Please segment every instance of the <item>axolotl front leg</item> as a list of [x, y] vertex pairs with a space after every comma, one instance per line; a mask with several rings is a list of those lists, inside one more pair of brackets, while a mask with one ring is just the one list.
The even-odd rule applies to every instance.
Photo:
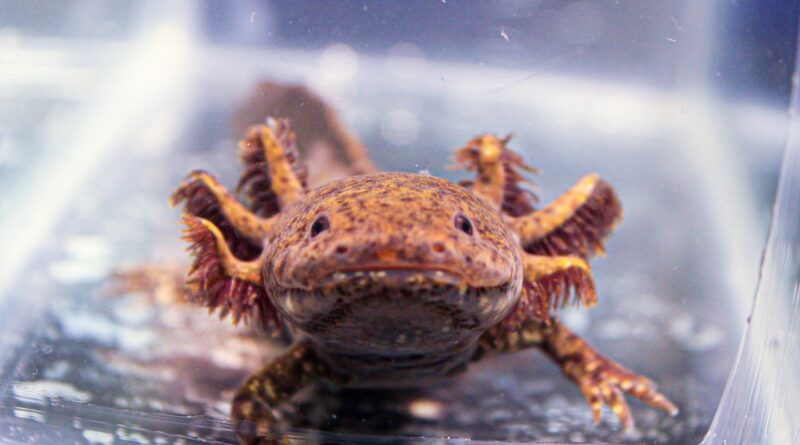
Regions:
[[231, 415], [234, 422], [235, 431], [240, 443], [247, 445], [285, 443], [285, 432], [280, 426], [274, 410], [308, 385], [325, 378], [329, 378], [331, 373], [326, 365], [318, 359], [308, 340], [304, 340], [253, 374], [238, 390], [232, 402]]
[[571, 331], [557, 320], [553, 319], [549, 321], [528, 320], [520, 325], [519, 329], [509, 332], [489, 331], [481, 338], [479, 354], [507, 353], [534, 347], [539, 348], [557, 364], [565, 375], [577, 385], [591, 407], [595, 424], [600, 423], [602, 404], [607, 404], [618, 417], [624, 429], [628, 432], [634, 428], [634, 422], [623, 394], [627, 393], [646, 403], [675, 415], [678, 411], [677, 407], [656, 389], [656, 385], [650, 380], [629, 370], [598, 352], [582, 338]]

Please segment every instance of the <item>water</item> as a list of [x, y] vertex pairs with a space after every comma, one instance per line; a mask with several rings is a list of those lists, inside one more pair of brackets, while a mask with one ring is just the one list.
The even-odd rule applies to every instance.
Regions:
[[[553, 199], [586, 172], [598, 171], [619, 189], [626, 218], [609, 243], [608, 257], [594, 262], [601, 303], [595, 309], [565, 314], [565, 321], [610, 357], [655, 380], [682, 410], [674, 419], [631, 400], [638, 430], [624, 435], [608, 409], [600, 426], [591, 426], [590, 412], [579, 392], [540, 353], [530, 351], [477, 364], [458, 380], [410, 394], [342, 391], [324, 386], [302, 394], [284, 410], [299, 437], [323, 437], [339, 442], [434, 441], [543, 441], [680, 444], [701, 442], [711, 422], [734, 359], [752, 294], [771, 196], [786, 120], [782, 112], [761, 104], [726, 101], [704, 89], [680, 91], [642, 82], [606, 79], [601, 68], [589, 75], [580, 68], [604, 66], [603, 56], [645, 79], [681, 62], [673, 45], [707, 48], [706, 22], [660, 7], [645, 24], [654, 63], [641, 62], [632, 39], [617, 36], [625, 45], [593, 46], [591, 35], [566, 35], [571, 20], [600, 26], [576, 2], [556, 24], [563, 39], [547, 47], [549, 56], [533, 68], [417, 51], [410, 44], [376, 55], [355, 44], [325, 40], [306, 47], [239, 47], [203, 42], [195, 33], [198, 20], [185, 5], [176, 14], [147, 19], [140, 34], [123, 41], [59, 40], [4, 33], [0, 61], [14, 60], [16, 72], [52, 74], [1, 78], [0, 124], [0, 167], [5, 168], [0, 243], [9, 254], [0, 257], [0, 441], [15, 443], [234, 443], [226, 413], [233, 390], [246, 375], [281, 350], [279, 346], [191, 307], [150, 302], [142, 295], [107, 297], [107, 273], [118, 265], [148, 260], [185, 262], [184, 245], [176, 238], [180, 215], [167, 207], [165, 199], [188, 170], [209, 168], [231, 187], [237, 176], [235, 114], [258, 80], [277, 79], [311, 84], [339, 109], [344, 121], [363, 139], [382, 169], [429, 172], [455, 180], [465, 177], [448, 169], [451, 151], [482, 131], [517, 133], [512, 146], [544, 173], [533, 178], [544, 201]], [[792, 279], [771, 265], [794, 265], [794, 245], [785, 242], [769, 251], [784, 257], [765, 261], [763, 281], [774, 270], [775, 294], [760, 288], [760, 301], [781, 295], [783, 305], [767, 305], [770, 331], [748, 334], [765, 345], [742, 349], [760, 368], [740, 367], [733, 380], [752, 375], [759, 386], [732, 383], [713, 430], [719, 440], [776, 438], [774, 443], [797, 443], [792, 385], [786, 382], [796, 369], [790, 314], [797, 311]], [[511, 60], [539, 37], [520, 25], [487, 30], [493, 61]], [[785, 159], [783, 178], [795, 170], [794, 149]], [[783, 186], [783, 208], [794, 205], [791, 190]], [[252, 18], [249, 10], [242, 20], [258, 22], [262, 9]], [[752, 407], [753, 416], [742, 418], [742, 406]], [[704, 66], [689, 57], [683, 68]]]
[[[447, 437], [480, 440], [550, 441], [591, 441], [677, 443], [699, 441], [711, 419], [736, 347], [736, 325], [729, 312], [714, 311], [720, 300], [735, 298], [725, 291], [726, 271], [712, 266], [728, 251], [711, 233], [717, 233], [703, 194], [693, 193], [701, 183], [683, 161], [675, 161], [671, 139], [657, 133], [644, 146], [640, 139], [601, 139], [591, 132], [565, 141], [559, 133], [534, 132], [530, 123], [548, 117], [509, 95], [510, 104], [521, 110], [518, 117], [486, 117], [481, 106], [458, 98], [418, 92], [407, 97], [405, 107], [415, 111], [419, 124], [419, 145], [405, 145], [401, 156], [393, 156], [379, 129], [386, 90], [377, 87], [364, 92], [349, 113], [369, 118], [356, 126], [385, 168], [415, 171], [424, 168], [457, 180], [458, 174], [446, 170], [450, 151], [488, 126], [502, 131], [521, 128], [513, 144], [546, 173], [537, 178], [544, 199], [552, 199], [581, 175], [595, 169], [617, 185], [627, 212], [625, 221], [609, 243], [609, 257], [595, 261], [601, 304], [591, 311], [570, 313], [566, 321], [611, 357], [656, 380], [683, 412], [675, 419], [632, 401], [639, 430], [624, 435], [609, 410], [598, 428], [591, 425], [590, 412], [578, 390], [535, 350], [479, 363], [464, 377], [409, 397], [388, 393], [345, 393], [323, 388], [299, 398], [285, 413], [300, 430], [373, 437]], [[223, 95], [211, 97], [190, 96], [195, 107], [189, 116], [171, 115], [184, 128], [151, 154], [132, 150], [142, 139], [126, 140], [84, 184], [48, 236], [51, 241], [24, 269], [27, 275], [9, 290], [3, 341], [16, 340], [16, 347], [7, 346], [3, 380], [9, 388], [0, 403], [6, 410], [4, 437], [53, 441], [55, 436], [94, 441], [108, 434], [125, 444], [134, 433], [155, 444], [161, 438], [192, 437], [229, 444], [232, 440], [226, 413], [233, 388], [250, 372], [279, 351], [277, 346], [185, 305], [151, 305], [139, 294], [111, 300], [103, 294], [106, 273], [115, 265], [155, 258], [165, 262], [184, 262], [183, 244], [177, 239], [178, 213], [166, 206], [166, 197], [190, 168], [209, 168], [231, 185], [237, 173], [235, 138], [224, 123], [238, 103]], [[417, 408], [422, 402], [442, 407], [433, 419]], [[453, 127], [436, 120], [450, 109], [461, 110], [447, 118]], [[586, 151], [578, 148], [591, 140], [595, 149]], [[218, 125], [196, 125], [214, 119]]]

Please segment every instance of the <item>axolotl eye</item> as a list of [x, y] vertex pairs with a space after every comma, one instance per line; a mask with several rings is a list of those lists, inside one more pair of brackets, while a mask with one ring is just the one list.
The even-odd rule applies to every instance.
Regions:
[[464, 215], [459, 213], [454, 217], [454, 223], [455, 227], [468, 235], [472, 235], [474, 231], [473, 224], [469, 218]]
[[315, 237], [321, 233], [329, 229], [330, 224], [329, 220], [326, 216], [322, 215], [316, 218], [312, 224], [309, 233], [311, 238]]

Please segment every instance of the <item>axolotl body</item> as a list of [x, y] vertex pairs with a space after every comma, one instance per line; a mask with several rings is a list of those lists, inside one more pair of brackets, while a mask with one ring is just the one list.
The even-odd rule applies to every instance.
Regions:
[[603, 250], [603, 242], [621, 218], [621, 206], [613, 188], [596, 174], [589, 175], [552, 203], [536, 211], [532, 197], [521, 188], [522, 170], [529, 169], [503, 138], [490, 135], [479, 136], [455, 153], [460, 166], [478, 172], [475, 180], [460, 184], [423, 174], [373, 172], [336, 180], [310, 191], [288, 120], [269, 120], [269, 124], [252, 127], [240, 145], [245, 168], [238, 187], [246, 206], [207, 172], [193, 171], [172, 197], [173, 204], [184, 203], [185, 232], [194, 260], [185, 285], [194, 302], [271, 331], [289, 326], [302, 335], [288, 351], [252, 375], [239, 389], [232, 403], [232, 415], [241, 443], [271, 442], [283, 432], [272, 411], [304, 387], [321, 379], [348, 386], [403, 386], [424, 384], [463, 372], [472, 361], [535, 346], [545, 352], [583, 392], [598, 422], [603, 404], [609, 404], [627, 430], [634, 426], [624, 392], [673, 414], [678, 410], [652, 383], [600, 354], [557, 320], [556, 309], [569, 302], [590, 307], [597, 300], [588, 258]]

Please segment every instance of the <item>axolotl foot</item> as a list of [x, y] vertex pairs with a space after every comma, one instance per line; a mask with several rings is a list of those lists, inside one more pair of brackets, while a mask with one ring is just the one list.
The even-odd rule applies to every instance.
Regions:
[[571, 331], [554, 318], [546, 321], [529, 320], [521, 323], [518, 329], [503, 332], [496, 330], [491, 330], [482, 337], [479, 350], [479, 356], [501, 353], [507, 353], [537, 346], [559, 365], [563, 373], [578, 386], [591, 408], [595, 425], [600, 422], [603, 404], [607, 404], [617, 416], [624, 430], [631, 431], [634, 427], [634, 421], [624, 395], [629, 394], [650, 405], [674, 415], [678, 414], [678, 408], [665, 396], [657, 391], [656, 384], [649, 379], [631, 371], [600, 353], [579, 336]]
[[637, 374], [599, 353], [581, 338], [562, 327], [557, 328], [564, 331], [556, 341], [562, 343], [561, 349], [558, 355], [562, 371], [569, 378], [576, 383], [591, 407], [595, 424], [600, 423], [602, 406], [606, 403], [617, 416], [624, 430], [631, 431], [634, 427], [634, 420], [623, 394], [629, 394], [648, 404], [674, 415], [678, 414], [678, 408], [662, 394], [657, 391], [656, 384], [646, 377]]

